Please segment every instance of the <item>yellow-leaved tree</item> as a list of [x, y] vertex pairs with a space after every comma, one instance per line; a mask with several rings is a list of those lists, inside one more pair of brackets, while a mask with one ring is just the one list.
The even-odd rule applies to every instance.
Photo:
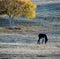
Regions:
[[19, 16], [17, 15], [24, 16], [27, 18], [35, 18], [36, 14], [36, 9], [35, 11], [36, 7], [36, 4], [32, 3], [32, 1], [30, 0], [0, 0], [0, 14], [5, 14], [9, 16], [9, 18], [10, 28], [13, 29], [14, 27], [14, 20], [13, 22], [14, 17], [15, 17]]

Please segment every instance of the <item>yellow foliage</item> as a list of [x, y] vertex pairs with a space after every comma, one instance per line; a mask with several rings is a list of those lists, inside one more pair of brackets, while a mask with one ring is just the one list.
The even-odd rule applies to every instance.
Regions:
[[19, 2], [29, 2], [31, 0], [16, 0]]
[[1, 1], [3, 0], [0, 0]]
[[[31, 0], [0, 0], [1, 1], [3, 2], [1, 3], [0, 5], [3, 5], [1, 6], [0, 7], [2, 10], [7, 10], [6, 14], [11, 15], [13, 15], [13, 18], [15, 16], [22, 15], [26, 16], [28, 18], [34, 18], [36, 15], [35, 8], [36, 10], [36, 5], [31, 2]], [[3, 3], [4, 1], [4, 4], [2, 4]]]
[[35, 11], [30, 11], [30, 12], [25, 14], [25, 17], [30, 18], [35, 18], [36, 14]]

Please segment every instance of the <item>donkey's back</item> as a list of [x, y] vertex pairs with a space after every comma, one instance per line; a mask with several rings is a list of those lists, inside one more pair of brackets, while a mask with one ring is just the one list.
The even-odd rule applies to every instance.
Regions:
[[43, 38], [47, 36], [48, 35], [44, 34], [41, 33], [37, 36], [42, 38], [43, 36]]

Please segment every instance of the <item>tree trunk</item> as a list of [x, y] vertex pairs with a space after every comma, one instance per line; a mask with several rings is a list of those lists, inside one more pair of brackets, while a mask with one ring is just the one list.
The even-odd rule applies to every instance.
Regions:
[[10, 29], [14, 29], [14, 22], [13, 17], [9, 16], [9, 27]]

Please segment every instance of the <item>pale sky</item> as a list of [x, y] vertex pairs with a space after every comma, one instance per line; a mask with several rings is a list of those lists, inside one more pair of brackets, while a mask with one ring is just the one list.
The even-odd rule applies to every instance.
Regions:
[[42, 4], [51, 3], [56, 3], [60, 2], [60, 0], [31, 0], [35, 3], [37, 4], [41, 4], [44, 3]]

